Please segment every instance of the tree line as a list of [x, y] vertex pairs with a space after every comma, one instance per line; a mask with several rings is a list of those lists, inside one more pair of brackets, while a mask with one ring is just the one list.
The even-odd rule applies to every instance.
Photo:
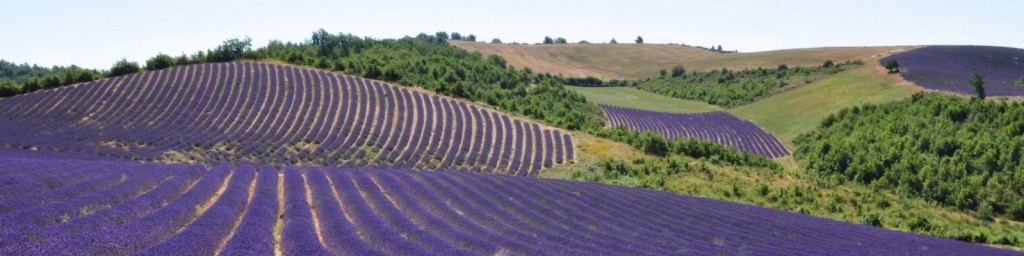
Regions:
[[1024, 106], [1020, 103], [994, 102], [933, 93], [917, 93], [907, 100], [883, 105], [868, 105], [844, 109], [823, 119], [818, 129], [797, 138], [795, 156], [808, 170], [834, 182], [855, 182], [868, 185], [873, 188], [890, 190], [902, 195], [922, 198], [959, 209], [973, 211], [979, 218], [988, 219], [1001, 214], [1019, 221], [1024, 220]]
[[688, 100], [695, 100], [725, 107], [733, 107], [749, 103], [792, 87], [810, 83], [828, 76], [863, 65], [862, 61], [849, 61], [842, 63], [835, 63], [828, 59], [821, 65], [813, 67], [797, 67], [791, 68], [783, 64], [774, 69], [759, 68], [736, 71], [726, 69], [706, 71], [694, 71], [688, 72], [683, 66], [678, 65], [669, 70], [661, 69], [657, 77], [635, 80], [615, 80], [603, 81], [595, 77], [587, 77], [581, 78], [571, 77], [567, 78], [559, 76], [553, 78], [567, 85], [593, 87], [631, 87], [657, 94]]
[[534, 74], [529, 69], [521, 70], [507, 64], [506, 60], [499, 56], [485, 57], [478, 53], [472, 53], [448, 45], [447, 40], [452, 38], [470, 40], [475, 36], [463, 37], [457, 33], [438, 32], [434, 35], [420, 34], [415, 37], [405, 37], [398, 39], [385, 39], [363, 38], [344, 33], [332, 34], [322, 29], [313, 33], [308, 40], [296, 43], [271, 40], [266, 47], [252, 48], [251, 39], [230, 39], [215, 48], [189, 55], [172, 56], [159, 54], [147, 60], [143, 69], [138, 63], [121, 59], [107, 72], [90, 71], [91, 76], [71, 80], [61, 79], [59, 84], [45, 89], [70, 84], [66, 81], [83, 82], [101, 78], [135, 73], [141, 70], [155, 70], [175, 66], [211, 62], [224, 62], [245, 59], [273, 59], [295, 64], [342, 72], [371, 79], [376, 79], [408, 86], [419, 86], [441, 94], [470, 100], [546, 122], [552, 125], [573, 130], [602, 127], [605, 118], [597, 105], [587, 102], [583, 96], [567, 89], [557, 80]]

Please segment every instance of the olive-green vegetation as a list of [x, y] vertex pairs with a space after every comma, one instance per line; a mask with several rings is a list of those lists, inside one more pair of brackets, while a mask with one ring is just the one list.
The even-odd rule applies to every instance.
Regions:
[[684, 113], [704, 112], [721, 110], [721, 107], [698, 101], [680, 99], [656, 94], [627, 87], [597, 87], [567, 86], [572, 90], [584, 95], [588, 100], [596, 103], [617, 106], [627, 107], [646, 110], [667, 112]]
[[17, 64], [0, 59], [0, 97], [12, 96], [17, 94], [26, 93], [42, 89], [49, 89], [81, 82], [91, 81], [104, 75], [100, 72], [95, 70], [81, 68], [77, 66], [73, 65], [65, 67], [61, 66], [46, 67], [42, 67], [35, 65], [21, 64]]
[[971, 242], [1024, 247], [1024, 223], [1005, 219], [985, 220], [952, 207], [941, 206], [920, 198], [903, 196], [887, 190], [881, 190], [857, 183], [830, 184], [797, 168], [787, 168], [776, 170], [756, 167], [712, 164], [706, 161], [680, 156], [655, 157], [649, 156], [618, 159], [609, 158], [582, 163], [568, 174], [568, 179], [646, 188], [749, 204], [846, 221]]
[[947, 206], [971, 212], [983, 220], [1001, 216], [1020, 221], [1024, 219], [1024, 106], [1019, 103], [993, 102], [976, 99], [968, 100], [954, 96], [931, 93], [916, 93], [911, 99], [880, 105], [871, 104], [842, 110], [825, 118], [817, 129], [796, 139], [797, 150], [794, 155], [808, 171], [820, 175], [824, 180], [834, 183], [850, 181], [893, 192], [902, 196], [918, 197]]
[[752, 102], [796, 86], [804, 85], [837, 73], [863, 65], [862, 61], [857, 61], [835, 64], [831, 61], [827, 61], [819, 67], [798, 67], [790, 68], [785, 65], [780, 65], [775, 69], [765, 69], [761, 68], [736, 71], [725, 69], [706, 72], [699, 72], [685, 73], [682, 67], [675, 67], [671, 75], [663, 69], [660, 77], [633, 81], [626, 81], [621, 84], [654, 93], [682, 99], [697, 100], [724, 107], [734, 107]]
[[901, 100], [911, 96], [914, 92], [899, 85], [894, 81], [885, 76], [885, 72], [866, 65], [858, 68], [833, 75], [808, 85], [791, 89], [740, 107], [727, 110], [741, 118], [750, 120], [772, 133], [785, 143], [790, 144], [798, 135], [809, 132], [818, 126], [823, 118], [842, 109], [862, 104], [877, 104]]

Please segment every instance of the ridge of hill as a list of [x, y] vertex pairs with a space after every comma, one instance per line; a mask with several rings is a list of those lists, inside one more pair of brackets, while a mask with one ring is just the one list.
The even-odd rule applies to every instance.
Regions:
[[827, 60], [840, 62], [848, 60], [866, 60], [913, 47], [831, 47], [792, 49], [744, 53], [718, 53], [698, 48], [678, 45], [658, 44], [562, 44], [528, 45], [494, 44], [456, 40], [449, 40], [449, 44], [472, 52], [479, 52], [484, 55], [498, 55], [504, 57], [509, 64], [520, 68], [529, 67], [536, 73], [547, 73], [572, 77], [580, 77], [593, 76], [604, 80], [617, 79], [638, 79], [657, 76], [660, 69], [670, 69], [676, 65], [681, 65], [690, 70], [709, 70], [725, 68], [733, 70], [764, 68], [774, 68], [781, 64], [792, 66], [816, 66]]

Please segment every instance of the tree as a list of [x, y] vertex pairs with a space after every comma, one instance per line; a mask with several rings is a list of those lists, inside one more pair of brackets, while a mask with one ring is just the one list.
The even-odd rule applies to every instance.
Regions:
[[674, 77], [680, 77], [684, 76], [686, 71], [685, 70], [683, 66], [679, 65], [678, 65], [674, 67], [673, 67], [671, 72], [671, 76]]
[[638, 36], [635, 41], [635, 43], [639, 44], [643, 44], [644, 42], [643, 38], [640, 36]]
[[471, 34], [466, 37], [467, 42], [468, 41], [473, 41], [475, 42], [476, 40], [476, 36], [473, 34]]
[[227, 62], [242, 58], [244, 53], [251, 49], [251, 38], [247, 37], [243, 40], [235, 38], [229, 39], [223, 42], [224, 43], [211, 51], [206, 58], [206, 61], [213, 62]]
[[562, 37], [557, 37], [559, 38], [555, 39], [555, 43], [558, 44], [567, 44], [567, 40], [566, 39]]
[[543, 41], [543, 44], [553, 44], [554, 42], [554, 41], [551, 37], [547, 36], [546, 35]]
[[502, 41], [499, 39], [497, 38], [493, 38], [495, 39], [492, 39], [490, 43], [495, 44], [502, 44]]
[[897, 60], [895, 59], [889, 59], [885, 62], [887, 63], [883, 66], [889, 71], [887, 72], [891, 74], [895, 73], [899, 73], [899, 66], [900, 66]]
[[721, 52], [723, 52], [723, 49], [721, 45], [718, 45], [716, 51]]
[[175, 61], [173, 57], [161, 53], [147, 60], [145, 70], [157, 70], [167, 68], [171, 66], [175, 65]]
[[661, 69], [659, 72], [659, 77], [661, 78], [665, 78], [667, 75], [667, 71], [665, 69]]
[[823, 63], [822, 67], [829, 68], [834, 66], [834, 64], [832, 60], [827, 60]]
[[126, 60], [127, 59], [123, 58], [116, 62], [111, 69], [109, 77], [113, 77], [130, 74], [138, 72], [140, 68], [139, 67], [138, 63]]
[[22, 93], [22, 88], [18, 86], [16, 82], [10, 79], [2, 78], [0, 81], [0, 97], [6, 97], [11, 96]]
[[586, 40], [582, 40], [577, 43], [579, 44], [589, 44], [590, 42]]
[[609, 44], [617, 44], [617, 42], [615, 38], [612, 38], [609, 42]]
[[452, 32], [450, 36], [450, 39], [455, 40], [463, 40], [463, 38], [461, 34], [457, 32]]
[[982, 100], [984, 100], [986, 96], [985, 95], [984, 82], [983, 78], [980, 74], [976, 73], [972, 73], [969, 79], [969, 83], [973, 86], [978, 98]]
[[447, 40], [449, 37], [448, 33], [444, 31], [440, 31], [435, 33], [435, 37], [436, 37]]

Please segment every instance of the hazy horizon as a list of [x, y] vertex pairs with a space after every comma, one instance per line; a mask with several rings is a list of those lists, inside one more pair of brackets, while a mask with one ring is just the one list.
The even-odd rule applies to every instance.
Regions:
[[822, 47], [916, 45], [986, 45], [1024, 48], [1024, 34], [1013, 30], [1024, 26], [1024, 19], [1015, 18], [1017, 11], [1024, 10], [1024, 2], [1002, 1], [966, 2], [906, 1], [901, 2], [873, 1], [847, 2], [819, 1], [781, 1], [748, 3], [740, 1], [557, 1], [525, 1], [490, 3], [470, 1], [439, 1], [435, 2], [403, 1], [347, 2], [310, 1], [281, 3], [263, 0], [208, 2], [190, 0], [173, 2], [143, 3], [123, 1], [76, 2], [40, 1], [11, 3], [0, 11], [4, 40], [0, 40], [0, 60], [46, 66], [75, 64], [87, 68], [106, 69], [121, 57], [140, 62], [159, 53], [175, 55], [192, 53], [217, 46], [225, 39], [249, 36], [258, 47], [273, 39], [296, 42], [306, 39], [313, 31], [322, 28], [332, 33], [344, 32], [364, 37], [391, 38], [442, 31], [476, 35], [478, 41], [488, 42], [494, 37], [506, 42], [538, 43], [546, 36], [566, 38], [570, 42], [587, 41], [600, 44], [614, 38], [620, 43], [632, 43], [637, 36], [642, 36], [646, 43], [671, 43], [705, 47], [721, 45], [724, 49], [751, 52], [798, 48]]

